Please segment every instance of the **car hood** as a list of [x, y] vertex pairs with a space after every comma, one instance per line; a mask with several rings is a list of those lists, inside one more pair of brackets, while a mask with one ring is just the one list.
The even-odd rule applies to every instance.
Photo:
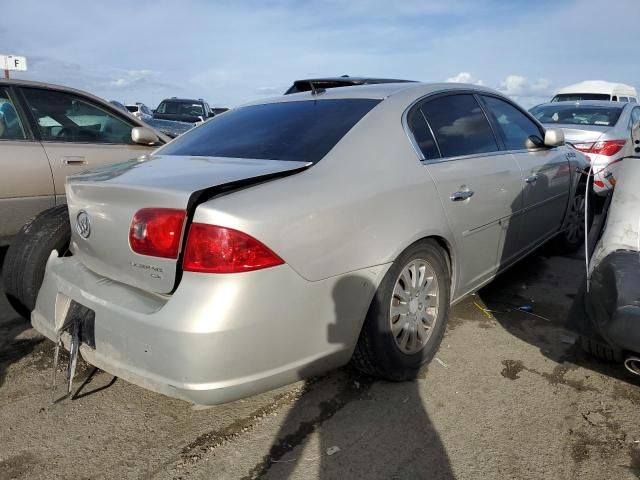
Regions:
[[[131, 250], [129, 243], [129, 231], [134, 214], [142, 208], [170, 208], [192, 212], [198, 203], [214, 195], [219, 191], [269, 180], [307, 168], [310, 164], [303, 162], [226, 158], [153, 155], [90, 171], [67, 178], [66, 191], [72, 230], [71, 250], [87, 268], [107, 278], [156, 293], [169, 293], [174, 289], [179, 260], [137, 254]], [[83, 236], [77, 225], [81, 214], [83, 219], [89, 218], [90, 234]], [[184, 228], [181, 236], [184, 241]]]

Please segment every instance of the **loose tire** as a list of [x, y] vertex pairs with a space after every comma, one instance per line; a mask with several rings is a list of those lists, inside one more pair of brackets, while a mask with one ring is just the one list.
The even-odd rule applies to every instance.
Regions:
[[434, 240], [416, 242], [401, 254], [389, 269], [375, 294], [366, 317], [352, 360], [354, 367], [367, 374], [393, 381], [410, 380], [416, 376], [421, 366], [430, 361], [434, 356], [442, 340], [448, 319], [450, 296], [450, 274], [447, 259], [442, 249]]
[[[567, 254], [575, 253], [584, 242], [585, 226], [584, 222], [585, 212], [585, 183], [580, 183], [577, 187], [576, 192], [569, 206], [567, 214], [568, 218], [564, 229], [555, 237], [554, 242], [555, 249], [560, 253]], [[592, 224], [595, 210], [594, 195], [589, 195], [589, 207], [588, 229]]]
[[70, 229], [67, 205], [60, 205], [44, 211], [26, 223], [14, 238], [6, 254], [3, 267], [3, 278], [5, 293], [11, 305], [19, 314], [28, 319], [35, 306], [37, 296], [43, 280], [47, 260], [54, 249], [61, 256], [67, 252], [70, 240]]

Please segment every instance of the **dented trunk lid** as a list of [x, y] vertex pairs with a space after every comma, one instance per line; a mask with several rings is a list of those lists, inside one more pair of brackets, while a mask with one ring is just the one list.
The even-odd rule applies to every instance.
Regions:
[[[174, 288], [179, 259], [160, 258], [138, 254], [132, 251], [129, 244], [129, 230], [134, 214], [142, 208], [171, 208], [192, 211], [198, 203], [226, 189], [243, 186], [294, 173], [310, 165], [304, 162], [210, 157], [198, 157], [155, 155], [96, 169], [67, 178], [66, 193], [72, 232], [71, 251], [85, 266], [99, 275], [149, 291], [163, 294], [170, 293]], [[184, 247], [185, 234], [183, 229], [180, 250]], [[79, 215], [85, 228], [78, 228]], [[86, 230], [86, 218], [90, 227], [88, 236]]]

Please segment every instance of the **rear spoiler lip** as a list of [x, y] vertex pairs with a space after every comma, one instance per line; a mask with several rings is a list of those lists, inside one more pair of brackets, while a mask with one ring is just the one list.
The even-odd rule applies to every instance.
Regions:
[[182, 278], [183, 272], [182, 266], [187, 235], [195, 213], [197, 206], [207, 201], [257, 185], [296, 174], [306, 170], [315, 164], [312, 162], [308, 162], [301, 167], [294, 169], [277, 172], [243, 179], [234, 181], [193, 192], [190, 196], [187, 205], [187, 213], [185, 219], [184, 231], [181, 249], [177, 260], [176, 267], [175, 283], [169, 295], [173, 294], [178, 287]]

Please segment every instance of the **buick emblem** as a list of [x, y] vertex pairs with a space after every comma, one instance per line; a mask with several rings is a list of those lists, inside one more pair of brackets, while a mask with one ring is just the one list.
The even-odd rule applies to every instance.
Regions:
[[76, 222], [76, 229], [79, 235], [85, 239], [89, 237], [91, 233], [91, 225], [89, 216], [86, 211], [81, 210], [77, 215]]

